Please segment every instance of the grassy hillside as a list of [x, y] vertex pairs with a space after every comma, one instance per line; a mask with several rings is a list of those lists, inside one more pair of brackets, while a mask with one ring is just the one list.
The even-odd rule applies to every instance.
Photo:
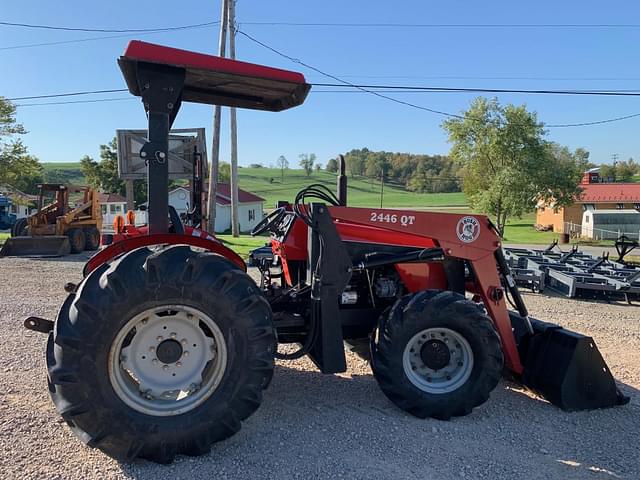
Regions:
[[81, 171], [79, 162], [62, 162], [60, 163], [43, 163], [44, 177], [46, 182], [53, 183], [69, 183], [79, 185], [87, 184], [85, 178]]
[[[265, 198], [267, 208], [274, 206], [277, 200], [293, 200], [295, 193], [310, 183], [319, 183], [324, 184], [335, 191], [336, 176], [325, 171], [315, 172], [308, 178], [303, 170], [286, 170], [283, 183], [280, 169], [260, 168], [239, 168], [239, 187]], [[408, 192], [397, 186], [385, 185], [383, 201], [384, 207], [466, 206], [466, 200], [463, 193], [419, 194]], [[349, 178], [349, 203], [354, 206], [380, 206], [380, 182], [372, 182], [367, 179], [359, 179]], [[86, 183], [81, 171], [79, 162], [69, 162], [65, 163], [43, 163], [45, 175], [57, 174], [68, 178], [67, 182], [79, 184]]]
[[[274, 206], [277, 200], [293, 200], [295, 193], [311, 183], [321, 183], [335, 191], [336, 181], [336, 176], [325, 171], [315, 172], [309, 177], [301, 170], [286, 170], [283, 182], [280, 169], [260, 168], [240, 168], [239, 173], [239, 184], [241, 188], [252, 192], [266, 199], [266, 207]], [[418, 194], [406, 191], [400, 187], [387, 184], [384, 188], [383, 207], [416, 207], [439, 206], [466, 206], [466, 200], [463, 193]], [[357, 178], [349, 178], [348, 188], [349, 204], [353, 206], [380, 206], [380, 182]]]
[[[321, 183], [335, 191], [336, 176], [325, 171], [315, 172], [309, 177], [301, 170], [286, 170], [283, 182], [280, 169], [260, 168], [239, 168], [239, 183], [241, 188], [266, 198], [266, 208], [272, 208], [278, 200], [293, 200], [295, 193], [310, 183]], [[459, 213], [472, 212], [463, 193], [418, 194], [406, 191], [400, 187], [387, 184], [384, 189], [383, 207], [405, 207], [449, 211]], [[536, 215], [530, 214], [521, 219], [511, 219], [506, 227], [505, 242], [513, 243], [549, 244], [557, 235], [551, 232], [537, 232], [533, 227]], [[354, 206], [365, 206], [375, 207], [380, 205], [380, 183], [360, 178], [349, 178], [349, 205]], [[78, 161], [67, 163], [44, 163], [45, 172], [55, 172], [70, 178], [69, 183], [85, 184]], [[233, 245], [245, 252], [255, 245], [262, 244], [263, 238], [245, 245]]]

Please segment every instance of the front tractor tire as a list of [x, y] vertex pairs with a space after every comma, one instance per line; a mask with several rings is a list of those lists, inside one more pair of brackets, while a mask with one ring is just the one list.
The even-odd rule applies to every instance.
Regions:
[[249, 276], [218, 254], [197, 252], [184, 245], [151, 250], [145, 247], [127, 253], [109, 265], [103, 265], [87, 276], [74, 294], [69, 295], [58, 316], [47, 346], [47, 359], [50, 393], [58, 411], [77, 436], [90, 447], [96, 447], [115, 459], [127, 462], [138, 457], [169, 464], [177, 454], [200, 455], [209, 452], [211, 445], [236, 433], [244, 420], [260, 406], [262, 394], [273, 374], [275, 337], [270, 306]]
[[431, 417], [444, 420], [469, 414], [473, 408], [485, 402], [501, 378], [503, 366], [503, 357], [500, 340], [490, 318], [473, 303], [460, 294], [449, 291], [430, 290], [403, 297], [381, 319], [377, 331], [372, 340], [372, 367], [375, 377], [386, 396], [400, 408], [415, 416], [422, 418]]

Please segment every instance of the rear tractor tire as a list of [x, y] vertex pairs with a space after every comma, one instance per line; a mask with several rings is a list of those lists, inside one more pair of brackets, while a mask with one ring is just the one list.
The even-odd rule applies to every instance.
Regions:
[[100, 234], [99, 230], [95, 227], [91, 227], [83, 229], [85, 240], [84, 249], [88, 251], [94, 251], [98, 249], [100, 245]]
[[169, 464], [177, 454], [201, 455], [209, 452], [212, 444], [236, 433], [244, 420], [260, 406], [262, 394], [273, 374], [275, 337], [270, 306], [249, 276], [218, 254], [196, 252], [185, 246], [170, 246], [159, 249], [140, 248], [96, 269], [83, 280], [76, 292], [68, 297], [59, 314], [47, 348], [47, 361], [51, 396], [58, 411], [77, 436], [85, 443], [118, 460], [128, 462], [138, 457]]
[[79, 253], [83, 251], [85, 247], [85, 235], [82, 229], [78, 228], [72, 228], [67, 231], [66, 234], [69, 240], [70, 246], [70, 253], [74, 254]]
[[500, 340], [490, 318], [462, 295], [449, 291], [429, 290], [406, 296], [397, 301], [387, 314], [382, 316], [378, 329], [372, 340], [372, 368], [375, 377], [386, 396], [400, 408], [420, 418], [431, 417], [444, 420], [469, 414], [473, 408], [485, 402], [500, 380], [503, 367], [503, 357]]

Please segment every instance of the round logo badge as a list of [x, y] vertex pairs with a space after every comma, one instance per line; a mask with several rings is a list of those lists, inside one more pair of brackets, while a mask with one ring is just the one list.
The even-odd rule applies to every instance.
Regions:
[[465, 216], [459, 220], [457, 224], [456, 231], [458, 237], [462, 242], [466, 243], [470, 243], [475, 241], [479, 237], [480, 231], [480, 224], [478, 220], [474, 217], [469, 216]]

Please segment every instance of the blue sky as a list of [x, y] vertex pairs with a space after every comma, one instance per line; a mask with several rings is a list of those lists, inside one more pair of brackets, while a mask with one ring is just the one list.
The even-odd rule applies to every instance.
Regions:
[[[474, 2], [383, 1], [379, 0], [270, 1], [238, 0], [237, 17], [241, 29], [273, 47], [350, 82], [434, 86], [545, 89], [640, 89], [640, 28], [545, 29], [539, 28], [348, 28], [242, 25], [250, 21], [490, 24], [519, 23], [640, 23], [640, 5], [633, 2], [600, 1]], [[316, 153], [321, 163], [341, 152], [354, 148], [435, 154], [449, 151], [440, 116], [389, 102], [364, 93], [316, 93], [312, 92], [303, 106], [281, 113], [238, 111], [240, 164], [259, 163], [270, 165], [282, 153], [295, 165], [300, 152]], [[6, 98], [125, 87], [116, 60], [131, 38], [202, 52], [216, 53], [218, 27], [148, 35], [126, 34], [121, 38], [31, 48], [1, 49], [19, 45], [90, 38], [114, 34], [49, 31], [0, 26], [0, 94]], [[99, 143], [109, 142], [117, 128], [145, 128], [145, 115], [138, 100], [68, 105], [19, 107], [18, 118], [30, 132], [23, 138], [32, 153], [45, 162], [76, 161], [86, 154], [97, 157]], [[108, 2], [26, 0], [3, 3], [1, 21], [93, 28], [151, 28], [199, 23], [219, 19], [219, 0], [137, 1], [112, 0]], [[573, 123], [598, 120], [640, 112], [640, 97], [539, 96], [507, 94], [498, 96], [502, 103], [524, 103], [546, 123]], [[595, 162], [610, 162], [612, 154], [640, 159], [640, 117], [601, 126], [549, 130], [549, 138], [572, 148], [586, 147]], [[334, 82], [288, 61], [240, 36], [237, 41], [238, 59], [301, 71], [312, 82]], [[439, 110], [461, 112], [476, 94], [428, 93], [404, 93], [395, 97]], [[205, 126], [210, 144], [212, 107], [203, 105], [184, 105], [174, 126], [181, 128]], [[228, 159], [228, 111], [224, 111], [222, 159]], [[127, 98], [126, 92], [92, 98]]]

